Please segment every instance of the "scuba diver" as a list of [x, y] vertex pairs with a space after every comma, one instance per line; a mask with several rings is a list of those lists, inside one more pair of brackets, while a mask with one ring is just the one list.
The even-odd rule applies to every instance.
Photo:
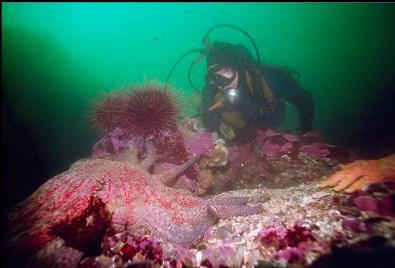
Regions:
[[207, 68], [206, 83], [203, 90], [202, 103], [203, 110], [208, 112], [202, 114], [203, 123], [208, 130], [217, 132], [226, 139], [230, 141], [242, 134], [256, 128], [275, 128], [281, 123], [285, 116], [285, 100], [296, 106], [300, 120], [300, 131], [306, 132], [311, 130], [314, 113], [314, 106], [311, 93], [302, 88], [289, 69], [261, 64], [255, 60], [247, 49], [242, 44], [234, 45], [222, 42], [215, 42], [210, 46], [207, 58]]
[[[260, 63], [259, 51], [254, 41], [248, 33], [236, 26], [228, 24], [220, 24], [211, 28], [203, 39], [205, 49], [193, 49], [185, 53], [175, 64], [167, 77], [167, 81], [177, 65], [184, 57], [191, 53], [196, 52], [200, 53], [199, 57], [190, 65], [188, 76], [191, 86], [202, 95], [202, 113], [198, 115], [202, 117], [203, 124], [210, 131], [215, 131], [228, 141], [233, 141], [260, 128], [276, 128], [284, 119], [286, 110], [285, 101], [295, 105], [299, 115], [301, 132], [311, 131], [314, 114], [314, 104], [310, 93], [302, 88], [294, 76], [295, 72], [287, 68], [281, 68]], [[210, 33], [215, 29], [221, 27], [229, 27], [239, 31], [249, 38], [255, 49], [256, 55], [255, 59], [246, 47], [240, 44], [236, 45], [224, 42], [215, 42], [211, 44], [208, 39]], [[191, 78], [191, 71], [193, 66], [205, 57], [207, 55], [207, 68], [208, 72], [205, 78], [205, 86], [201, 92], [194, 87]]]
[[[294, 76], [295, 72], [287, 68], [282, 68], [261, 63], [259, 52], [254, 41], [248, 33], [236, 26], [229, 24], [221, 24], [211, 27], [203, 39], [204, 49], [192, 49], [184, 53], [173, 66], [168, 75], [165, 84], [167, 84], [177, 65], [187, 56], [191, 53], [196, 53], [200, 54], [190, 66], [188, 70], [188, 77], [191, 87], [202, 95], [202, 113], [195, 116], [201, 116], [205, 127], [210, 131], [216, 131], [229, 141], [234, 141], [240, 136], [260, 127], [267, 128], [276, 128], [281, 122], [285, 115], [285, 100], [295, 106], [299, 115], [301, 132], [311, 131], [314, 115], [314, 105], [311, 94], [300, 85]], [[395, 181], [395, 153], [388, 156], [373, 160], [356, 160], [341, 166], [341, 170], [333, 174], [321, 183], [321, 187], [333, 187], [335, 191], [343, 191], [347, 193], [351, 193], [363, 188], [368, 184], [373, 184]], [[256, 57], [252, 56], [249, 50], [241, 44], [235, 45], [224, 42], [216, 42], [210, 44], [208, 38], [211, 31], [221, 27], [234, 28], [248, 37], [255, 49]], [[207, 74], [205, 78], [205, 85], [201, 93], [192, 82], [191, 69], [207, 55]]]

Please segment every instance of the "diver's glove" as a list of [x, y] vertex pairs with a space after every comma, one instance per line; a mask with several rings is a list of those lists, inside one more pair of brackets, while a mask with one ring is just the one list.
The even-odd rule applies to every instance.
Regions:
[[305, 90], [301, 89], [300, 89], [290, 96], [286, 97], [287, 101], [294, 105], [296, 107], [300, 120], [300, 131], [303, 133], [308, 132], [312, 130], [313, 120], [315, 113], [315, 109], [314, 104], [311, 93]]
[[312, 131], [312, 128], [313, 118], [301, 118], [300, 123], [301, 123], [300, 132], [302, 134], [306, 133], [307, 132]]
[[348, 193], [351, 193], [357, 190], [363, 189], [366, 185], [370, 184], [381, 183], [387, 181], [395, 181], [395, 154], [376, 160], [357, 160], [345, 165], [341, 165], [341, 170], [337, 172], [321, 183], [320, 187], [334, 187], [334, 191], [344, 191]]

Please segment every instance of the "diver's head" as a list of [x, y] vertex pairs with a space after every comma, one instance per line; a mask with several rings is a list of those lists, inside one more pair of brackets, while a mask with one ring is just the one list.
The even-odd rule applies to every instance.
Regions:
[[208, 84], [222, 93], [222, 100], [220, 100], [221, 106], [217, 105], [217, 108], [225, 107], [230, 108], [240, 103], [240, 88], [241, 84], [240, 81], [240, 77], [242, 74], [242, 70], [246, 67], [247, 59], [251, 60], [250, 54], [240, 45], [236, 46], [228, 43], [218, 42], [214, 42], [210, 47], [207, 59], [207, 66], [208, 72], [206, 78]]

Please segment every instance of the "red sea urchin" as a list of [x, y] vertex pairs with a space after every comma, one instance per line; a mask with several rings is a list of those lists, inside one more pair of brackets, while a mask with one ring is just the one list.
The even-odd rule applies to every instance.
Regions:
[[136, 87], [132, 87], [128, 105], [125, 110], [125, 116], [121, 122], [121, 127], [126, 129], [136, 136], [141, 137], [147, 137], [152, 135], [156, 136], [161, 134], [161, 133], [169, 130], [173, 131], [177, 129], [177, 116], [178, 112], [176, 104], [176, 100], [165, 87], [161, 88], [158, 84], [153, 84], [149, 85], [147, 84], [142, 87], [144, 88]]
[[105, 131], [110, 131], [114, 129], [118, 126], [123, 114], [124, 114], [124, 109], [127, 105], [128, 95], [123, 91], [117, 91], [110, 94], [103, 93], [100, 99], [93, 102], [93, 108], [89, 116], [89, 120], [92, 125], [96, 130]]
[[167, 88], [155, 83], [141, 85], [130, 85], [125, 89], [116, 91], [109, 95], [105, 95], [101, 100], [96, 103], [91, 114], [91, 121], [96, 128], [102, 130], [109, 131], [119, 127], [125, 130], [129, 133], [137, 137], [143, 138], [147, 138], [151, 136], [157, 136], [167, 131], [172, 131], [177, 129], [177, 117], [178, 111], [175, 97], [171, 95]]

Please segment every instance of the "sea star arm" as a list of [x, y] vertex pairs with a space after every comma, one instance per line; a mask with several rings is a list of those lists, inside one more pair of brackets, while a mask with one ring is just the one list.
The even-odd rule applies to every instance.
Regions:
[[255, 206], [250, 206], [246, 204], [253, 200], [253, 197], [243, 196], [231, 196], [226, 194], [222, 194], [210, 198], [208, 201], [216, 210], [219, 218], [221, 219], [225, 219], [230, 217], [257, 214], [261, 213], [262, 209], [261, 205]]
[[260, 205], [256, 206], [249, 206], [245, 205], [235, 206], [221, 205], [223, 206], [217, 205], [215, 208], [219, 218], [224, 219], [237, 216], [244, 216], [249, 215], [258, 214], [262, 212], [262, 208]]
[[145, 146], [147, 151], [145, 159], [142, 160], [140, 164], [140, 165], [144, 170], [148, 171], [151, 166], [153, 165], [157, 158], [156, 150], [152, 142], [147, 142]]
[[386, 157], [376, 160], [357, 160], [345, 165], [341, 165], [341, 170], [337, 172], [322, 182], [320, 186], [323, 187], [334, 187], [334, 191], [344, 191], [347, 193], [351, 193], [361, 189], [365, 186], [369, 184], [381, 183], [387, 181], [391, 180], [395, 180], [395, 153]]
[[222, 206], [225, 205], [234, 206], [238, 206], [247, 204], [250, 200], [251, 198], [247, 196], [230, 196], [226, 194], [220, 194], [209, 199], [210, 200], [208, 201], [214, 205], [218, 205]]
[[166, 212], [166, 211], [161, 208], [153, 206], [143, 208], [139, 213], [140, 219], [136, 226], [143, 226], [149, 230], [154, 237], [159, 237], [166, 241], [184, 246], [190, 246], [199, 240], [207, 229], [209, 227], [213, 225], [218, 220], [217, 210], [212, 207], [213, 206], [208, 205], [204, 215], [196, 215], [196, 218], [199, 219], [199, 223], [193, 228], [187, 227], [182, 224], [178, 224], [174, 223]]
[[167, 171], [162, 173], [161, 174], [156, 176], [157, 179], [165, 185], [170, 187], [176, 183], [178, 178], [190, 167], [195, 163], [199, 156], [195, 155], [192, 157], [186, 162], [181, 165], [177, 166], [175, 166]]

